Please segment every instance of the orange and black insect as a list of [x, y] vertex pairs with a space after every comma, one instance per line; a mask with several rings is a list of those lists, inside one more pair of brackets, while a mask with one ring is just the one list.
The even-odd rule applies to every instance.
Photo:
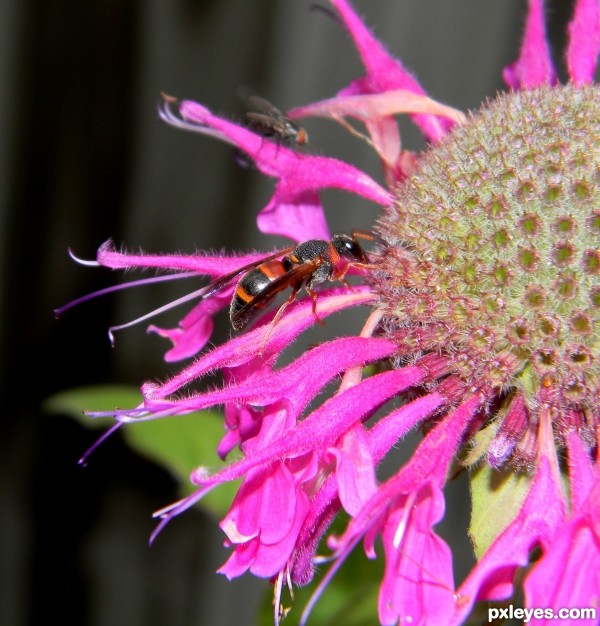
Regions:
[[271, 139], [280, 144], [288, 147], [293, 146], [304, 146], [308, 141], [308, 135], [305, 129], [299, 126], [293, 121], [287, 117], [274, 105], [265, 99], [258, 96], [249, 96], [248, 101], [255, 111], [248, 111], [246, 115], [250, 129], [266, 138]]
[[303, 287], [312, 299], [315, 318], [319, 321], [316, 312], [317, 294], [313, 286], [323, 282], [337, 280], [343, 281], [346, 273], [350, 267], [370, 267], [370, 262], [358, 239], [376, 240], [376, 236], [367, 231], [355, 230], [350, 234], [335, 234], [330, 241], [322, 240], [311, 240], [278, 251], [254, 263], [243, 267], [215, 281], [203, 296], [205, 298], [224, 288], [242, 274], [236, 285], [230, 307], [230, 319], [234, 330], [242, 330], [262, 310], [268, 306], [275, 296], [289, 287], [292, 291], [287, 300], [281, 305], [271, 324], [276, 323], [283, 313], [286, 307], [294, 301], [298, 293]]

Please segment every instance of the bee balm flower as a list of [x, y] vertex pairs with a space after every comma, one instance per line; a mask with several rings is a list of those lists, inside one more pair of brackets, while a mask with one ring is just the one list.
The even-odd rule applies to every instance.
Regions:
[[[290, 119], [308, 115], [327, 116], [348, 126], [348, 116], [365, 124], [369, 141], [381, 158], [388, 190], [352, 166], [330, 158], [301, 153], [217, 116], [198, 103], [167, 101], [160, 114], [169, 124], [227, 141], [249, 156], [260, 171], [277, 180], [272, 200], [258, 215], [260, 229], [298, 241], [317, 240], [323, 251], [331, 239], [318, 192], [325, 187], [339, 188], [371, 200], [380, 215], [376, 231], [382, 242], [365, 263], [350, 263], [346, 269], [363, 275], [363, 286], [329, 285], [305, 298], [291, 299], [282, 314], [272, 311], [241, 335], [200, 355], [169, 381], [144, 384], [139, 407], [113, 412], [118, 424], [165, 417], [223, 404], [227, 431], [219, 449], [223, 458], [238, 445], [243, 457], [213, 474], [203, 467], [191, 472], [197, 492], [160, 512], [160, 527], [224, 482], [242, 479], [241, 487], [221, 525], [233, 552], [220, 571], [231, 578], [248, 571], [276, 581], [277, 607], [283, 583], [305, 585], [314, 577], [316, 554], [332, 520], [343, 509], [351, 518], [342, 534], [326, 538], [332, 564], [313, 599], [362, 539], [367, 556], [376, 558], [375, 540], [381, 537], [386, 567], [379, 594], [379, 623], [462, 624], [478, 601], [503, 600], [514, 595], [516, 568], [530, 566], [523, 583], [526, 610], [600, 607], [600, 549], [598, 464], [600, 348], [600, 94], [593, 80], [600, 43], [600, 6], [596, 0], [576, 0], [566, 53], [569, 84], [559, 85], [545, 38], [542, 0], [530, 0], [520, 56], [503, 74], [510, 90], [467, 117], [430, 99], [413, 76], [372, 35], [345, 0], [331, 1], [356, 45], [367, 73], [331, 98], [289, 111]], [[444, 514], [444, 486], [457, 457], [468, 466], [521, 474], [527, 488], [486, 542], [472, 529], [479, 559], [464, 581], [454, 585], [451, 549], [433, 530]], [[349, 306], [371, 307], [360, 337], [336, 337], [307, 351], [289, 366], [278, 366], [280, 352], [311, 324]], [[107, 267], [146, 267], [202, 273], [217, 278], [259, 259], [126, 255], [104, 246], [98, 260]], [[175, 330], [159, 331], [175, 343], [172, 359], [197, 353], [209, 338], [211, 316], [230, 299], [233, 286], [225, 280], [222, 288], [200, 302]], [[406, 466], [381, 483], [376, 468], [405, 432], [424, 424], [424, 435]], [[431, 144], [422, 155], [402, 151], [395, 114], [408, 113]], [[217, 369], [223, 372], [224, 386], [204, 392], [183, 393], [186, 385]], [[316, 252], [310, 266], [284, 277], [278, 285], [304, 286], [326, 259]], [[315, 410], [310, 403], [338, 375], [342, 380], [336, 392]], [[365, 364], [392, 363], [393, 367], [362, 377]], [[395, 397], [402, 401], [375, 420], [375, 412]], [[532, 566], [529, 557], [535, 548], [540, 554]], [[345, 268], [326, 277], [343, 278]], [[296, 258], [294, 244], [284, 253]]]

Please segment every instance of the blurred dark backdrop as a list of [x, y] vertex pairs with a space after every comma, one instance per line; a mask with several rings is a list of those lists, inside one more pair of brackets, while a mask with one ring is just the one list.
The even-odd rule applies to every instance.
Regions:
[[[186, 134], [159, 123], [155, 114], [160, 92], [198, 100], [223, 115], [242, 120], [244, 106], [238, 95], [241, 88], [268, 98], [282, 109], [330, 96], [362, 73], [352, 46], [342, 29], [322, 12], [310, 10], [311, 0], [99, 0], [69, 2], [4, 0], [0, 4], [0, 60], [5, 94], [0, 101], [0, 242], [2, 431], [0, 463], [0, 623], [9, 626], [36, 625], [54, 619], [64, 625], [139, 626], [249, 623], [265, 583], [246, 577], [230, 584], [213, 572], [227, 557], [215, 520], [193, 511], [171, 524], [151, 549], [146, 542], [153, 525], [150, 513], [176, 497], [174, 485], [165, 473], [127, 450], [117, 436], [98, 451], [86, 470], [75, 463], [96, 436], [69, 419], [45, 415], [39, 406], [51, 393], [79, 385], [112, 382], [138, 384], [145, 379], [164, 376], [163, 341], [137, 328], [119, 335], [116, 349], [110, 349], [105, 330], [112, 323], [127, 320], [169, 299], [177, 286], [158, 286], [95, 300], [54, 321], [52, 309], [78, 296], [113, 283], [118, 277], [107, 270], [78, 267], [67, 256], [68, 246], [80, 257], [93, 258], [98, 245], [110, 237], [129, 248], [157, 252], [256, 248], [269, 250], [280, 241], [258, 234], [253, 218], [268, 199], [273, 185], [254, 170], [237, 168], [230, 148], [198, 135]], [[356, 0], [355, 5], [386, 45], [414, 71], [432, 97], [462, 109], [473, 108], [501, 88], [500, 69], [516, 57], [525, 5], [523, 0]], [[311, 151], [342, 157], [378, 176], [377, 163], [365, 146], [329, 122], [307, 121]], [[324, 196], [332, 229], [370, 226], [376, 214], [372, 205], [333, 191]], [[560, 51], [568, 2], [553, 2], [550, 27]], [[406, 125], [405, 145], [418, 148], [418, 136]]]

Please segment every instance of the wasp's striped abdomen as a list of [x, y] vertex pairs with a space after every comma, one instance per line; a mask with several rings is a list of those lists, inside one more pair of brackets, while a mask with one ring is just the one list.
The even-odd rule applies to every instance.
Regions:
[[237, 284], [230, 306], [230, 319], [234, 330], [242, 330], [260, 309], [265, 309], [278, 292], [284, 289], [288, 285], [284, 285], [279, 289], [270, 290], [269, 286], [276, 280], [284, 275], [289, 271], [291, 264], [285, 257], [282, 261], [276, 260], [267, 261], [246, 273]]

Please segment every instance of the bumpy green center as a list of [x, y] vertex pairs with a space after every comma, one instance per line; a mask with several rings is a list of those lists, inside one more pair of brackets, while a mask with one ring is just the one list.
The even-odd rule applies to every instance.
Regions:
[[451, 357], [453, 368], [469, 386], [495, 391], [518, 387], [532, 404], [538, 401], [541, 389], [550, 405], [597, 411], [600, 387], [600, 91], [597, 86], [582, 87], [566, 86], [501, 95], [424, 156], [418, 172], [397, 191], [395, 203], [380, 222], [381, 235], [390, 245], [382, 261], [386, 280], [376, 281], [387, 309], [388, 328], [405, 355], [433, 352]]

